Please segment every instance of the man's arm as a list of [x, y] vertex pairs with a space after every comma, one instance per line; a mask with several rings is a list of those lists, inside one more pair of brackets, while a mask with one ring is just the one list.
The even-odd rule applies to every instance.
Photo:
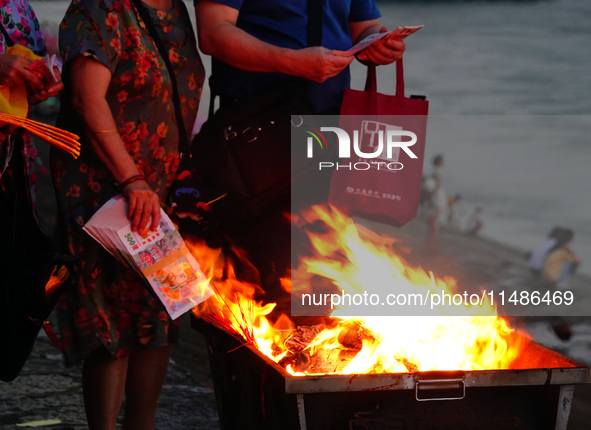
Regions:
[[195, 7], [199, 40], [199, 46], [202, 52], [241, 70], [260, 72], [274, 72], [297, 76], [316, 82], [321, 82], [340, 73], [353, 60], [351, 58], [334, 55], [331, 50], [321, 47], [313, 47], [296, 50], [280, 47], [264, 42], [236, 27], [239, 10], [208, 0], [200, 0]]
[[[401, 58], [406, 48], [405, 42], [400, 39], [382, 39], [361, 52], [357, 56], [358, 60], [364, 63], [372, 63], [376, 65], [384, 65], [389, 64]], [[349, 24], [353, 43], [356, 43], [368, 36], [375, 33], [388, 32], [389, 30], [385, 27], [381, 26], [378, 20], [369, 20], [367, 21], [353, 22]]]

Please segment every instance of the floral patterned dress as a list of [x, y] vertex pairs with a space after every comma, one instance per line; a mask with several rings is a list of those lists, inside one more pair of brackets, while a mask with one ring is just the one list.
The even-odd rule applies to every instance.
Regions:
[[[98, 159], [86, 142], [81, 121], [69, 102], [71, 97], [67, 68], [68, 62], [78, 55], [89, 56], [108, 68], [112, 75], [106, 98], [125, 146], [154, 191], [164, 200], [179, 163], [179, 136], [174, 114], [171, 80], [165, 65], [137, 12], [129, 0], [73, 0], [60, 27], [60, 50], [66, 66], [64, 76], [65, 88], [57, 125], [81, 135], [81, 156], [76, 161], [53, 150], [51, 156], [52, 172], [65, 229], [67, 246], [81, 261], [80, 277], [76, 287], [66, 293], [58, 305], [58, 315], [62, 340], [66, 353], [66, 360], [70, 362], [82, 359], [102, 345], [114, 356], [120, 357], [142, 348], [165, 346], [176, 337], [177, 327], [168, 317], [164, 309], [140, 277], [132, 270], [124, 267], [80, 229], [94, 212], [118, 192], [108, 169]], [[187, 135], [189, 136], [196, 116], [204, 78], [204, 69], [198, 54], [192, 26], [181, 0], [173, 0], [173, 7], [165, 10], [157, 10], [145, 5], [166, 48], [175, 73]]]
[[[1, 31], [0, 34], [0, 54], [4, 54], [7, 47], [14, 44], [19, 44], [28, 48], [37, 55], [42, 56], [46, 55], [46, 48], [41, 29], [34, 12], [27, 0], [0, 0], [0, 17], [2, 25], [10, 37], [10, 41], [6, 41]], [[24, 147], [24, 156], [30, 187], [30, 194], [33, 201], [33, 208], [36, 193], [37, 173], [36, 165], [41, 163], [38, 151], [31, 140], [31, 136], [27, 133], [22, 136]]]
[[[30, 49], [38, 55], [45, 55], [45, 44], [41, 30], [35, 14], [27, 0], [0, 0], [0, 19], [6, 31], [11, 38], [13, 43], [22, 45]], [[8, 45], [4, 39], [2, 33], [0, 33], [0, 54], [3, 54]]]

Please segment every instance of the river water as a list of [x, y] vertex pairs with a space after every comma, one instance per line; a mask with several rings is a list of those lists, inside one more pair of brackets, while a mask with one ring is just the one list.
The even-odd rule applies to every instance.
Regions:
[[[483, 207], [484, 228], [483, 235], [526, 250], [536, 246], [555, 224], [574, 228], [576, 235], [572, 247], [583, 261], [582, 272], [591, 273], [591, 196], [588, 184], [591, 180], [591, 43], [591, 2], [584, 0], [563, 1], [467, 3], [381, 3], [385, 25], [425, 25], [423, 29], [408, 38], [405, 65], [407, 94], [426, 94], [430, 102], [430, 119], [426, 147], [426, 168], [433, 154], [442, 153], [446, 159], [444, 183], [448, 194], [461, 193], [467, 214], [477, 205]], [[392, 70], [383, 69], [377, 83], [393, 81]], [[363, 71], [359, 71], [352, 86], [361, 87]], [[393, 92], [393, 83], [383, 91]]]
[[[576, 234], [572, 247], [583, 261], [582, 271], [591, 274], [591, 201], [588, 183], [591, 179], [591, 4], [588, 0], [556, 0], [535, 2], [381, 2], [382, 23], [391, 28], [401, 25], [424, 25], [423, 29], [408, 38], [405, 64], [406, 94], [425, 94], [431, 103], [425, 165], [427, 170], [431, 156], [440, 152], [445, 158], [444, 184], [448, 194], [461, 193], [464, 218], [477, 206], [483, 207], [484, 236], [526, 250], [536, 247], [555, 224], [573, 228]], [[31, 1], [41, 21], [47, 21], [55, 27], [60, 20], [69, 2], [57, 1]], [[394, 67], [382, 67], [378, 75], [378, 91], [390, 94], [394, 92]], [[352, 87], [362, 88], [365, 75], [364, 67], [354, 63]], [[205, 93], [200, 112], [205, 112], [207, 97]]]

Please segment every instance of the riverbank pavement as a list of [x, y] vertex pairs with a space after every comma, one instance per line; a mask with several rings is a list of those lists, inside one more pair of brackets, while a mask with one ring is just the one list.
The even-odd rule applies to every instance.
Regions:
[[[32, 353], [19, 376], [10, 383], [0, 382], [0, 430], [20, 430], [28, 428], [42, 430], [87, 430], [82, 393], [81, 366], [64, 367], [61, 352], [55, 348], [45, 333], [41, 330]], [[173, 348], [166, 378], [159, 401], [155, 419], [155, 430], [219, 430], [218, 418], [213, 387], [209, 375], [208, 363], [204, 341], [201, 335], [190, 328], [183, 318], [183, 340]], [[118, 430], [123, 419], [120, 413]]]

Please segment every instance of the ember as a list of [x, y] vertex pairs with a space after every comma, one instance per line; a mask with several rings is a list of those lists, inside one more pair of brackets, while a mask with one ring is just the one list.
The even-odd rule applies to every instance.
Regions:
[[[200, 243], [192, 244], [192, 251], [217, 294], [194, 311], [197, 316], [233, 334], [239, 335], [293, 375], [384, 373], [410, 373], [433, 370], [463, 370], [508, 369], [523, 348], [521, 337], [513, 336], [513, 330], [503, 318], [497, 316], [493, 307], [485, 300], [481, 306], [466, 306], [463, 316], [444, 315], [432, 316], [350, 316], [352, 312], [346, 305], [335, 308], [324, 324], [298, 327], [285, 315], [273, 315], [275, 304], [254, 301], [257, 285], [239, 281], [232, 270], [224, 261], [221, 251], [210, 249]], [[311, 284], [321, 278], [347, 294], [374, 291], [375, 286], [386, 283], [403, 292], [443, 291], [452, 294], [456, 287], [454, 279], [439, 279], [419, 268], [409, 267], [402, 258], [394, 253], [394, 248], [401, 246], [393, 239], [385, 238], [354, 224], [350, 218], [331, 208], [316, 206], [293, 221], [300, 226], [323, 224], [323, 228], [309, 229], [308, 236], [313, 248], [313, 256], [302, 259], [298, 267], [284, 283], [287, 291]]]

